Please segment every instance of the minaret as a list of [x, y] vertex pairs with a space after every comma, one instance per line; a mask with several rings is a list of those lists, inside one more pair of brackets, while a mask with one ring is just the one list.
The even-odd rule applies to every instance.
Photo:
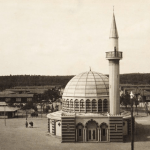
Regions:
[[110, 107], [110, 114], [115, 115], [120, 114], [120, 101], [119, 84], [120, 80], [119, 73], [120, 75], [119, 66], [119, 60], [122, 59], [122, 52], [119, 52], [118, 41], [118, 35], [116, 23], [115, 18], [114, 12], [113, 14], [113, 18], [110, 33], [109, 39], [110, 41], [110, 51], [108, 52], [106, 52], [106, 59], [108, 59], [109, 63], [109, 91]]

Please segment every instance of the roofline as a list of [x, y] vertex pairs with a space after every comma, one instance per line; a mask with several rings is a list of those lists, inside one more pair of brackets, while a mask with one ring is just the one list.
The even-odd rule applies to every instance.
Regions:
[[73, 98], [95, 98], [108, 97], [110, 95], [102, 95], [98, 97], [90, 96], [92, 97], [80, 96], [61, 96], [63, 97], [61, 98], [66, 97], [70, 98], [68, 97]]

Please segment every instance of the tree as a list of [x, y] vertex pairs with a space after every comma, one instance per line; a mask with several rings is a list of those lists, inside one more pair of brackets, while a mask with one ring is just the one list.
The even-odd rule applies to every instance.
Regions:
[[29, 102], [25, 104], [22, 108], [23, 110], [30, 109], [34, 109], [35, 107], [33, 104], [33, 102]]
[[120, 104], [125, 106], [126, 108], [128, 104], [129, 106], [130, 104], [130, 96], [128, 92], [126, 92], [126, 93], [121, 95], [120, 98]]
[[47, 101], [48, 103], [50, 99], [52, 102], [53, 102], [57, 100], [57, 99], [61, 97], [58, 90], [55, 88], [51, 89], [47, 89], [49, 90], [45, 91], [43, 95], [43, 99]]

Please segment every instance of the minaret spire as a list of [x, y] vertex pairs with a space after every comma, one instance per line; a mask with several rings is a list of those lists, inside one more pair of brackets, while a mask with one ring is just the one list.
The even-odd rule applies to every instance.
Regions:
[[109, 38], [119, 38], [116, 24], [114, 12], [114, 5], [113, 7], [113, 16], [112, 23], [111, 27], [110, 34]]

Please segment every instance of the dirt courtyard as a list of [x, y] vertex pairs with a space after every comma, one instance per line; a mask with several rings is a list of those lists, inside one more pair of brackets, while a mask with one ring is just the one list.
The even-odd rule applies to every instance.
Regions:
[[[25, 125], [25, 118], [6, 119], [6, 127], [5, 124], [4, 119], [0, 119], [0, 150], [85, 150], [83, 149], [89, 150], [93, 149], [106, 150], [130, 150], [131, 148], [131, 143], [127, 141], [128, 142], [122, 143], [61, 143], [61, 139], [59, 138], [54, 137], [47, 134], [47, 118], [43, 117], [45, 118], [28, 118], [28, 122], [32, 120], [34, 124], [34, 128], [26, 128]], [[149, 150], [150, 148], [150, 116], [145, 116], [143, 117], [137, 117], [136, 120], [138, 122], [137, 129], [137, 133], [135, 136], [135, 150]]]

